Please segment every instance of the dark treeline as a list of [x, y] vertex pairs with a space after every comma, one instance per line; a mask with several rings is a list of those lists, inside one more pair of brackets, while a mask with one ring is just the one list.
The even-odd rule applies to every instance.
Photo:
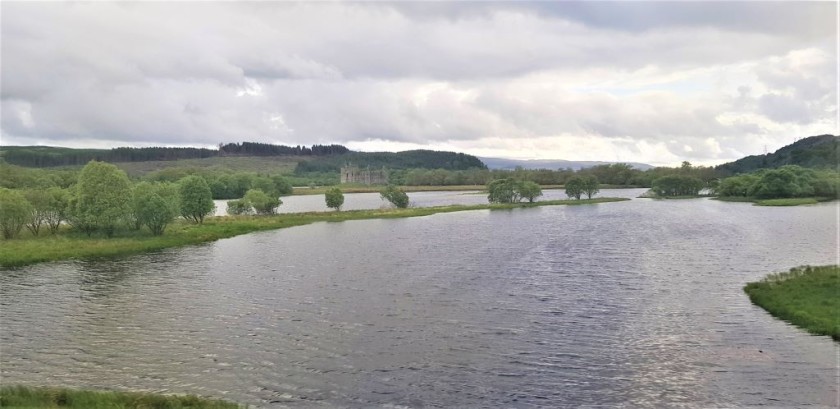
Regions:
[[83, 166], [92, 160], [114, 163], [121, 162], [168, 161], [186, 159], [198, 159], [221, 156], [318, 156], [341, 155], [350, 151], [342, 145], [314, 145], [310, 147], [277, 145], [248, 142], [238, 143], [220, 144], [219, 150], [199, 148], [175, 147], [158, 147], [136, 148], [124, 147], [109, 149], [80, 149], [34, 146], [12, 146], [0, 147], [0, 156], [5, 162], [16, 165], [30, 167]]
[[385, 167], [389, 169], [409, 169], [413, 168], [455, 170], [466, 170], [472, 168], [487, 168], [477, 157], [462, 153], [424, 150], [413, 150], [400, 152], [352, 152], [339, 156], [330, 156], [299, 163], [296, 169], [295, 173], [299, 175], [314, 172], [322, 173], [327, 172], [339, 172], [341, 167], [348, 163], [357, 166], [378, 168]]
[[341, 155], [350, 152], [349, 149], [341, 145], [314, 145], [307, 147], [298, 145], [294, 147], [289, 146], [250, 142], [224, 144], [219, 146], [220, 155], [262, 156], [318, 156]]

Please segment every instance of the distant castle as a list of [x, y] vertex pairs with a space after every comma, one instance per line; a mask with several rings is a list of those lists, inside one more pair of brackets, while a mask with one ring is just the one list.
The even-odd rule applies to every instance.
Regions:
[[340, 183], [355, 183], [369, 185], [384, 185], [388, 184], [388, 172], [384, 166], [380, 169], [371, 169], [369, 165], [366, 169], [360, 169], [360, 168], [351, 164], [341, 167], [341, 179]]

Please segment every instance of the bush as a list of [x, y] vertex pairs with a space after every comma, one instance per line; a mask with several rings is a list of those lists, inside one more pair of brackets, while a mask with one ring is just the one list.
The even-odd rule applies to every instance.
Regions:
[[326, 206], [340, 211], [341, 207], [344, 202], [344, 196], [340, 189], [336, 187], [328, 189], [325, 194], [325, 198]]
[[383, 189], [380, 193], [381, 198], [388, 201], [398, 208], [407, 208], [409, 204], [409, 198], [407, 194], [402, 190], [392, 185], [390, 185]]
[[185, 218], [199, 224], [203, 223], [204, 218], [215, 210], [211, 191], [207, 183], [203, 178], [196, 176], [188, 176], [180, 181], [179, 185], [180, 205], [181, 215]]
[[10, 239], [16, 237], [24, 226], [30, 219], [33, 209], [32, 205], [19, 192], [4, 188], [0, 188], [0, 228], [5, 239]]
[[268, 215], [275, 214], [277, 209], [282, 202], [277, 198], [268, 195], [260, 189], [252, 189], [247, 191], [243, 200], [247, 201], [254, 209], [258, 215]]
[[244, 199], [239, 199], [235, 200], [227, 201], [227, 213], [231, 215], [249, 215], [254, 213], [253, 209], [250, 202]]

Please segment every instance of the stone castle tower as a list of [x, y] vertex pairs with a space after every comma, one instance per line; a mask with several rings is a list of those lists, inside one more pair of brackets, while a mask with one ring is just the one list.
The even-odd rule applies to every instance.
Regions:
[[355, 183], [369, 185], [386, 185], [388, 182], [388, 172], [384, 166], [380, 169], [371, 169], [369, 165], [365, 168], [360, 168], [351, 164], [348, 164], [340, 168], [340, 183]]

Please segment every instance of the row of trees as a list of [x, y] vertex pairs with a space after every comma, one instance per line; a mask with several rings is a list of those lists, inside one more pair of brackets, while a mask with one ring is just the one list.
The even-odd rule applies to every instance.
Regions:
[[542, 191], [539, 185], [532, 181], [522, 180], [511, 178], [497, 179], [492, 181], [487, 185], [488, 195], [488, 201], [491, 203], [518, 203], [525, 199], [532, 203], [537, 197], [542, 196]]
[[290, 146], [251, 142], [244, 142], [240, 143], [219, 144], [219, 152], [221, 156], [235, 155], [248, 156], [318, 156], [341, 155], [351, 151], [342, 145], [313, 145], [309, 147], [299, 145], [294, 147]]
[[775, 169], [765, 169], [755, 172], [726, 178], [721, 181], [715, 192], [719, 197], [751, 197], [760, 199], [779, 198], [812, 197], [837, 198], [840, 193], [840, 175], [837, 171], [828, 169], [818, 170], [805, 168], [795, 165], [788, 165]]
[[218, 150], [201, 148], [175, 147], [152, 147], [140, 148], [122, 147], [110, 149], [79, 149], [52, 147], [30, 146], [11, 146], [2, 148], [3, 158], [7, 163], [30, 167], [42, 167], [82, 165], [92, 160], [110, 162], [169, 161], [183, 159], [196, 159], [221, 156], [239, 155], [246, 156], [323, 156], [342, 155], [350, 152], [348, 148], [338, 145], [289, 146], [250, 142], [219, 144]]
[[390, 172], [389, 179], [393, 184], [414, 186], [439, 185], [485, 185], [494, 180], [510, 178], [534, 182], [540, 185], [564, 185], [574, 177], [594, 177], [602, 184], [624, 187], [634, 186], [643, 187], [652, 187], [654, 180], [666, 176], [673, 175], [690, 176], [701, 180], [708, 187], [712, 187], [723, 174], [711, 167], [695, 166], [685, 161], [680, 167], [662, 167], [649, 169], [644, 171], [634, 168], [630, 165], [621, 163], [600, 165], [575, 171], [571, 169], [529, 169], [519, 168], [512, 170], [490, 170], [482, 168], [474, 168], [463, 170], [431, 169], [397, 169]]
[[586, 194], [588, 199], [591, 199], [593, 195], [599, 192], [599, 182], [596, 176], [588, 175], [583, 177], [579, 176], [574, 176], [567, 181], [565, 185], [565, 191], [568, 197], [573, 197], [580, 201], [582, 195]]
[[123, 227], [139, 229], [145, 226], [155, 235], [162, 235], [167, 227], [179, 216], [196, 223], [202, 223], [205, 217], [215, 211], [209, 186], [204, 179], [196, 176], [189, 176], [176, 184], [144, 182], [133, 185], [125, 173], [114, 165], [102, 162], [91, 161], [80, 172], [77, 184], [67, 189], [55, 187], [20, 191], [2, 188], [0, 192], [0, 227], [5, 238], [13, 238], [26, 226], [34, 235], [38, 235], [43, 225], [48, 226], [51, 233], [55, 234], [63, 222], [90, 236], [96, 232], [101, 232], [108, 237], [112, 237], [117, 229]]

